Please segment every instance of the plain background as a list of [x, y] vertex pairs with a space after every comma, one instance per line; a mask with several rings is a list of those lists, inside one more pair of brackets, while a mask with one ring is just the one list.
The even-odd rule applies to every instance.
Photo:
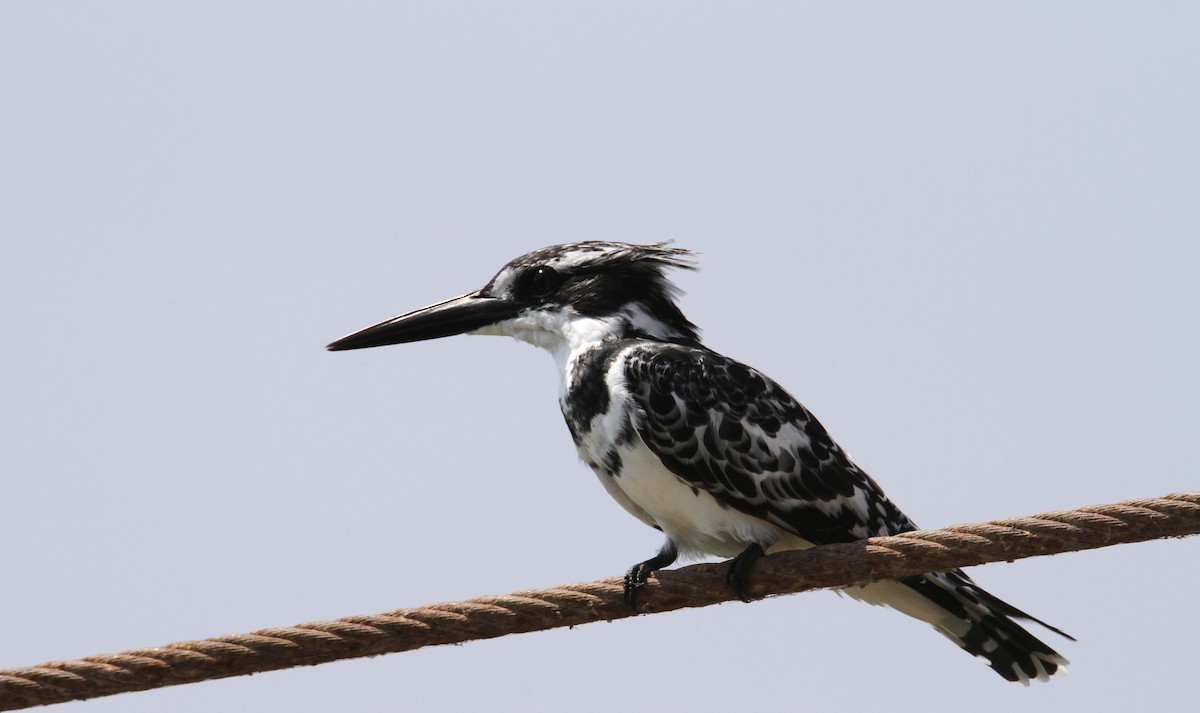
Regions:
[[[613, 504], [575, 454], [556, 406], [556, 378], [547, 356], [506, 339], [466, 338], [332, 355], [323, 344], [382, 318], [481, 286], [508, 259], [546, 244], [586, 239], [665, 240], [700, 251], [701, 272], [677, 275], [685, 309], [713, 347], [763, 369], [795, 393], [918, 523], [930, 527], [1200, 489], [1195, 456], [1199, 415], [1200, 11], [1195, 3], [230, 3], [8, 2], [0, 4], [0, 278], [2, 326], [0, 666], [13, 666], [619, 574], [657, 549], [660, 537]], [[921, 624], [825, 592], [630, 620], [70, 704], [62, 710], [693, 710], [1177, 710], [1195, 704], [1197, 541], [1179, 539], [974, 569], [987, 588], [1079, 637], [1078, 645], [1051, 638], [1073, 662], [1069, 677], [1027, 689], [1008, 684]]]

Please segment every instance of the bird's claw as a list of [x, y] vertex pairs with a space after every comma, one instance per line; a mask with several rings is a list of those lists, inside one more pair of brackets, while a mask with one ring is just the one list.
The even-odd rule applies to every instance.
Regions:
[[637, 597], [639, 590], [643, 588], [647, 580], [653, 571], [645, 562], [633, 566], [628, 571], [624, 577], [624, 586], [623, 597], [626, 604], [633, 609], [637, 610]]
[[638, 591], [643, 588], [650, 575], [659, 569], [666, 567], [674, 563], [678, 554], [677, 548], [674, 542], [668, 539], [659, 552], [653, 557], [637, 564], [630, 568], [624, 578], [624, 601], [632, 608], [636, 610]]
[[726, 574], [726, 582], [735, 589], [739, 598], [744, 602], [752, 602], [756, 597], [749, 590], [746, 583], [746, 579], [754, 562], [763, 556], [766, 551], [757, 543], [749, 546], [732, 560]]

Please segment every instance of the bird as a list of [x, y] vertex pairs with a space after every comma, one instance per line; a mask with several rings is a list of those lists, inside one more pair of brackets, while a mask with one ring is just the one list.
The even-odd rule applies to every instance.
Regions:
[[[462, 334], [509, 336], [550, 352], [559, 376], [559, 405], [581, 460], [592, 469], [608, 494], [635, 518], [665, 534], [665, 542], [655, 555], [632, 566], [624, 577], [626, 600], [635, 607], [638, 592], [655, 571], [672, 565], [681, 555], [730, 557], [729, 581], [746, 600], [746, 574], [757, 558], [769, 553], [898, 534], [918, 528], [828, 434], [819, 421], [779, 384], [760, 371], [706, 347], [677, 304], [681, 295], [667, 271], [697, 269], [693, 252], [667, 243], [635, 244], [600, 240], [551, 245], [510, 260], [484, 287], [380, 322], [332, 342], [326, 349], [340, 351], [422, 341]], [[1009, 681], [1028, 684], [1066, 671], [1066, 659], [1015, 621], [1032, 621], [1068, 639], [1074, 638], [985, 591], [960, 569], [845, 588], [847, 595], [871, 604], [888, 606], [926, 623]]]

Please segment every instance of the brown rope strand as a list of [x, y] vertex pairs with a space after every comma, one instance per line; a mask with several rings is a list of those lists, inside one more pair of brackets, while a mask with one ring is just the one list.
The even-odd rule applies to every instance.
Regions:
[[[9, 710], [340, 660], [621, 618], [633, 615], [705, 606], [738, 598], [725, 580], [725, 564], [702, 564], [659, 573], [640, 594], [638, 613], [626, 606], [620, 577], [421, 607], [177, 643], [164, 646], [0, 670], [0, 710]], [[1200, 491], [966, 525], [771, 555], [756, 562], [748, 582], [754, 593], [769, 596], [822, 588], [861, 585], [879, 579], [901, 577], [986, 563], [1200, 533]]]

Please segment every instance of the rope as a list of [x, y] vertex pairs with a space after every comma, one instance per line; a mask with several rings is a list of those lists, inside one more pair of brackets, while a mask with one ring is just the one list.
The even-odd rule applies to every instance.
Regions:
[[[422, 607], [210, 638], [21, 668], [0, 669], [0, 710], [11, 710], [346, 659], [628, 617], [639, 614], [706, 606], [739, 598], [726, 581], [727, 565], [716, 563], [659, 572], [640, 594], [637, 613], [624, 604], [621, 577]], [[1200, 491], [1151, 498], [933, 530], [775, 554], [756, 561], [747, 579], [751, 592], [763, 596], [865, 584], [878, 579], [901, 577], [986, 563], [1200, 533]]]

